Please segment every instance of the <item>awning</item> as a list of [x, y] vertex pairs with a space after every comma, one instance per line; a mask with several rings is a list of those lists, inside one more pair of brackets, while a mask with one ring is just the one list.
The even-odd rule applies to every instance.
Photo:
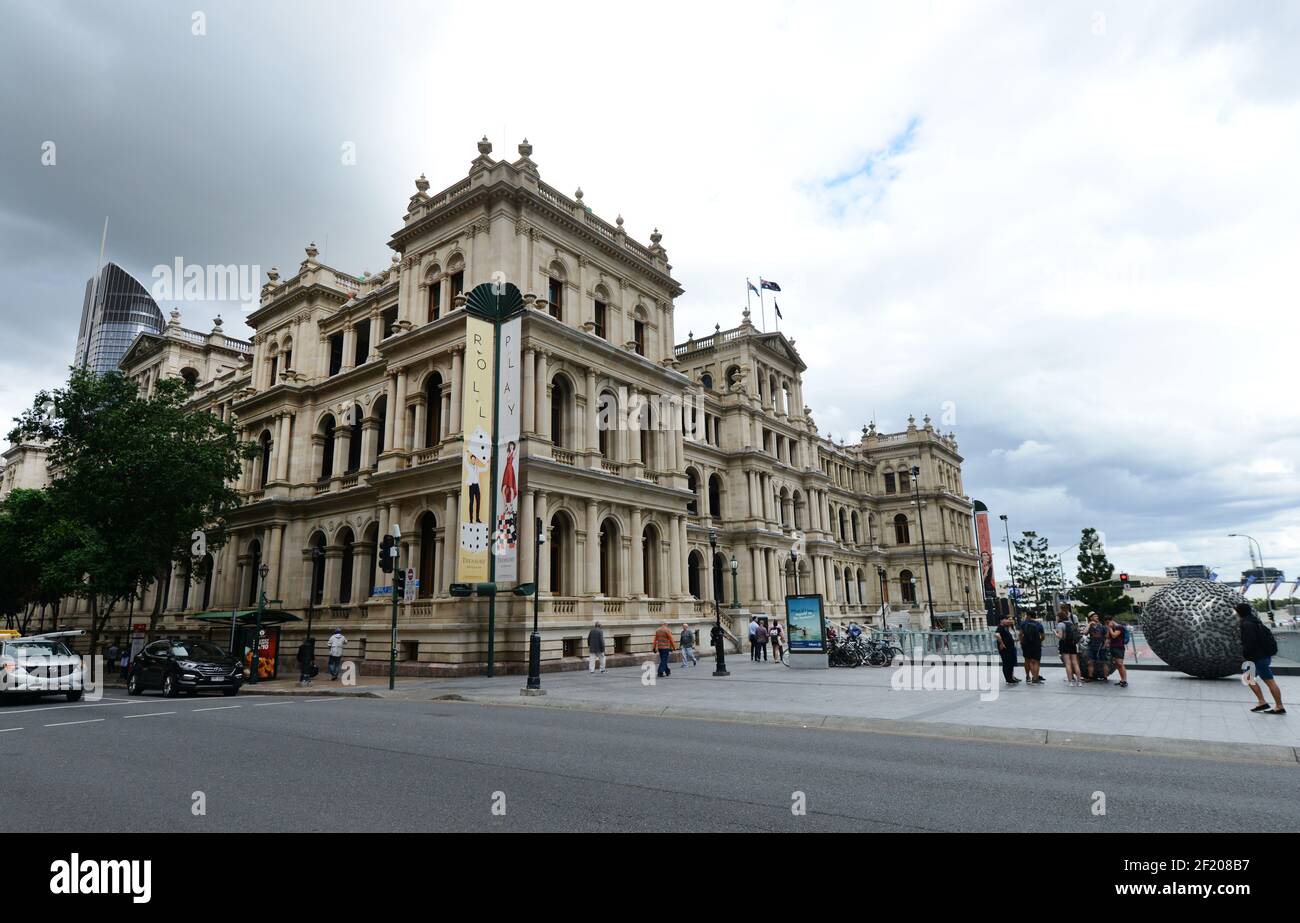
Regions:
[[[262, 611], [260, 623], [264, 626], [273, 626], [295, 621], [302, 621], [301, 617], [292, 613], [283, 610], [267, 609]], [[228, 625], [232, 618], [232, 613], [229, 609], [224, 611], [210, 611], [187, 616], [187, 618], [212, 623], [224, 623]], [[247, 609], [234, 612], [236, 624], [244, 626], [253, 626], [257, 624], [258, 609]]]

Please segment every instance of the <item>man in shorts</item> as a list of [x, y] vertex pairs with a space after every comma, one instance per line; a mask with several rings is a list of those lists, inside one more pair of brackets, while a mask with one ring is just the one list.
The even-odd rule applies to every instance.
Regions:
[[1040, 674], [1042, 647], [1045, 631], [1035, 612], [1031, 612], [1028, 617], [1021, 623], [1020, 634], [1021, 650], [1025, 665], [1026, 681], [1030, 684], [1038, 684], [1044, 682]]
[[[1253, 681], [1248, 676], [1247, 683], [1255, 694], [1258, 704], [1250, 711], [1274, 715], [1285, 715], [1286, 711], [1282, 702], [1280, 690], [1271, 669], [1271, 658], [1277, 651], [1276, 641], [1271, 632], [1260, 620], [1250, 604], [1242, 603], [1235, 606], [1239, 621], [1243, 655], [1243, 659], [1253, 665]], [[1276, 707], [1271, 709], [1259, 687], [1259, 680], [1263, 680], [1268, 687], [1276, 703]]]

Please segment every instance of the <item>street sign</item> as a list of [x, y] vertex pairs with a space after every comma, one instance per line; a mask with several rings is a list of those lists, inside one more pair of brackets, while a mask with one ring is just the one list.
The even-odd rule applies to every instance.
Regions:
[[403, 599], [404, 603], [411, 603], [416, 599], [417, 582], [414, 568], [408, 568], [406, 572], [406, 578]]

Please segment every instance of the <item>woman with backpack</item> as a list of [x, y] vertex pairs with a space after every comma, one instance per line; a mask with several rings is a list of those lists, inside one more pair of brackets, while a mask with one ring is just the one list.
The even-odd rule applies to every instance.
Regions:
[[1061, 655], [1066, 674], [1065, 681], [1074, 686], [1082, 686], [1082, 678], [1078, 658], [1079, 628], [1071, 613], [1068, 604], [1061, 604], [1059, 618], [1055, 628], [1055, 633], [1058, 639], [1058, 651]]
[[[1249, 603], [1241, 603], [1235, 607], [1239, 620], [1243, 658], [1253, 664], [1253, 681], [1247, 680], [1258, 701], [1252, 712], [1276, 715], [1285, 715], [1286, 711], [1283, 705], [1280, 691], [1271, 668], [1271, 658], [1278, 650], [1276, 641], [1268, 627], [1263, 624]], [[1276, 701], [1276, 707], [1271, 710], [1257, 682], [1263, 679]]]

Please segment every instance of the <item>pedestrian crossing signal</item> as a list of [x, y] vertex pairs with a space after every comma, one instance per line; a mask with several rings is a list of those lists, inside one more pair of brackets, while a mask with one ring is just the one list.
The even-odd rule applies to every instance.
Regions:
[[392, 553], [394, 549], [394, 538], [390, 535], [385, 533], [380, 548], [379, 563], [381, 570], [385, 573], [392, 573], [394, 570], [394, 557]]

